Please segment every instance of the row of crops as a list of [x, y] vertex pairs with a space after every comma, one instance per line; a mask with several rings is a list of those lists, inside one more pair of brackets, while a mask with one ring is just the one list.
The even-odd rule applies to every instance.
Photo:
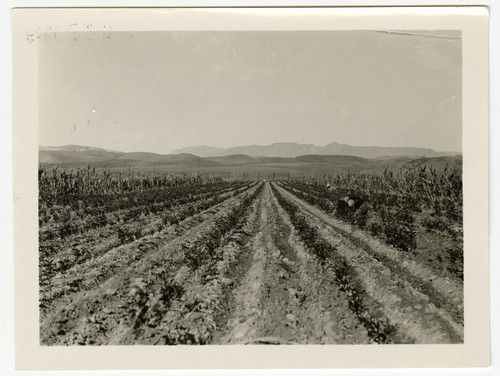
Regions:
[[[318, 238], [312, 244], [316, 247], [316, 251], [318, 257], [330, 258], [340, 251], [344, 259], [337, 258], [336, 265], [346, 262], [352, 266], [345, 270], [353, 270], [352, 265], [359, 271], [353, 273], [355, 280], [370, 284], [381, 282], [382, 275], [390, 275], [395, 281], [400, 280], [396, 284], [401, 293], [407, 293], [406, 284], [410, 285], [425, 295], [425, 300], [446, 310], [449, 315], [458, 323], [463, 323], [463, 287], [462, 274], [452, 273], [455, 269], [451, 259], [444, 260], [442, 265], [436, 262], [431, 262], [426, 258], [447, 251], [442, 245], [447, 243], [440, 243], [433, 238], [431, 249], [418, 248], [416, 252], [404, 252], [388, 244], [385, 239], [377, 239], [369, 235], [366, 231], [359, 227], [339, 220], [326, 211], [309, 206], [298, 196], [305, 197], [300, 192], [287, 188], [281, 183], [281, 191], [295, 206], [300, 207], [301, 221], [305, 227], [309, 226], [313, 229], [309, 232], [312, 238]], [[429, 234], [420, 229], [417, 234], [419, 246]], [[411, 293], [412, 297], [406, 302], [411, 302], [415, 299]], [[330, 234], [336, 234], [336, 239], [331, 238]], [[342, 250], [338, 248], [338, 244], [343, 244]], [[372, 281], [372, 274], [378, 276]], [[330, 239], [328, 243], [321, 239]], [[460, 264], [461, 272], [464, 264]], [[360, 274], [358, 279], [355, 274]]]
[[230, 306], [230, 287], [234, 283], [233, 272], [242, 256], [242, 247], [243, 227], [249, 224], [246, 220], [250, 206], [262, 191], [263, 185], [261, 184], [250, 194], [246, 195], [225, 215], [217, 218], [211, 227], [194, 238], [182, 244], [177, 251], [178, 257], [175, 263], [153, 265], [153, 272], [146, 277], [137, 279], [129, 293], [130, 297], [129, 303], [132, 314], [131, 323], [132, 330], [129, 335], [134, 343], [163, 344], [208, 344], [213, 338], [213, 334], [220, 326], [219, 318]]
[[[85, 192], [78, 194], [68, 194], [55, 197], [39, 195], [39, 256], [41, 304], [44, 306], [65, 293], [78, 290], [84, 283], [89, 284], [92, 279], [84, 278], [86, 271], [96, 267], [94, 261], [115, 253], [116, 248], [133, 243], [134, 252], [129, 252], [126, 261], [115, 255], [115, 265], [121, 262], [130, 263], [161, 240], [162, 231], [166, 228], [180, 229], [175, 227], [183, 221], [218, 205], [228, 199], [248, 190], [257, 183], [227, 181], [208, 179], [197, 184], [187, 178], [182, 186], [172, 186], [133, 193], [102, 194], [98, 195]], [[110, 270], [102, 270], [98, 279], [106, 278]], [[47, 179], [40, 181], [41, 186], [48, 183]]]
[[388, 343], [392, 342], [395, 329], [382, 314], [373, 309], [368, 309], [368, 301], [373, 305], [370, 298], [361, 287], [354, 268], [337, 252], [335, 247], [322, 239], [318, 234], [317, 228], [310, 224], [304, 216], [300, 214], [299, 207], [279, 193], [273, 185], [272, 190], [279, 203], [285, 210], [289, 216], [291, 221], [306, 249], [314, 255], [324, 267], [331, 268], [335, 276], [336, 282], [340, 289], [344, 293], [350, 309], [366, 329], [370, 338], [377, 343]]
[[[242, 188], [250, 183], [234, 182], [223, 182], [216, 183], [209, 183], [198, 186], [175, 187], [133, 194], [70, 196], [71, 201], [61, 205], [53, 205], [40, 198], [39, 205], [40, 240], [61, 239], [73, 234], [112, 224], [122, 224], [137, 220], [143, 216], [164, 214], [163, 218], [165, 222], [176, 222], [181, 218], [200, 210], [200, 206], [211, 206], [227, 193]], [[184, 214], [178, 210], [172, 210], [182, 205], [188, 205]]]
[[[433, 265], [444, 270], [463, 280], [463, 208], [462, 179], [461, 170], [445, 168], [441, 173], [425, 167], [415, 170], [386, 171], [382, 173], [362, 173], [331, 176], [326, 179], [317, 179], [306, 182], [302, 181], [282, 181], [283, 187], [298, 197], [338, 218], [366, 231], [401, 251], [418, 255], [419, 254]], [[357, 197], [366, 203], [368, 209], [361, 213], [340, 204], [344, 197]], [[440, 245], [429, 258], [421, 250], [426, 239], [430, 239]]]
[[[217, 177], [187, 175], [150, 177], [147, 184], [143, 184], [135, 191], [109, 190], [116, 182], [107, 170], [98, 172], [90, 167], [73, 171], [60, 170], [56, 168], [49, 170], [39, 167], [39, 219], [40, 261], [44, 266], [48, 257], [61, 253], [61, 248], [70, 249], [79, 244], [71, 243], [75, 237], [94, 229], [107, 229], [107, 238], [112, 233], [116, 241], [98, 252], [104, 252], [117, 244], [124, 244], [145, 235], [156, 232], [159, 227], [177, 223], [222, 201], [230, 194], [235, 194], [247, 188], [250, 184], [236, 181], [228, 182]], [[426, 232], [448, 240], [444, 246], [445, 252], [436, 254], [437, 262], [445, 265], [449, 272], [463, 279], [463, 264], [462, 189], [461, 170], [445, 168], [441, 173], [431, 168], [422, 167], [418, 169], [324, 176], [313, 178], [306, 181], [284, 181], [284, 187], [302, 199], [368, 232], [404, 252], [418, 252], [419, 233]], [[370, 210], [362, 215], [338, 205], [343, 196], [358, 196], [369, 204]], [[76, 256], [59, 258], [47, 267], [56, 271], [88, 256], [79, 251]], [[138, 228], [137, 221], [143, 222], [145, 226]]]
[[422, 210], [430, 210], [434, 215], [444, 217], [449, 220], [461, 223], [463, 217], [462, 204], [463, 200], [462, 169], [446, 167], [441, 171], [425, 165], [418, 168], [408, 169], [386, 170], [382, 172], [349, 173], [345, 174], [327, 175], [312, 177], [307, 180], [308, 187], [312, 188], [328, 196], [325, 191], [326, 184], [330, 184], [334, 188], [331, 197], [340, 197], [347, 194], [357, 194], [366, 199], [370, 199], [375, 205], [398, 206], [413, 212], [418, 212]]
[[63, 200], [73, 195], [102, 195], [122, 193], [132, 193], [157, 189], [205, 184], [206, 182], [217, 183], [223, 180], [220, 176], [203, 174], [192, 174], [188, 173], [180, 174], [166, 174], [164, 173], [152, 176], [145, 176], [139, 172], [129, 172], [123, 171], [113, 172], [109, 170], [98, 170], [94, 167], [78, 168], [74, 170], [70, 170], [62, 169], [57, 166], [50, 168], [39, 165], [38, 171], [39, 193], [44, 201]]
[[[234, 306], [233, 292], [253, 261], [252, 248], [264, 231], [272, 244], [287, 242], [290, 249], [304, 248], [343, 294], [349, 312], [366, 332], [372, 343], [403, 343], [407, 340], [391, 313], [390, 298], [381, 301], [373, 292], [380, 280], [370, 279], [370, 291], [366, 291], [370, 270], [391, 273], [384, 283], [391, 284], [394, 277], [405, 281], [390, 293], [408, 295], [404, 300], [413, 312], [431, 304], [448, 312], [450, 317], [433, 324], [438, 334], [447, 319], [459, 327], [464, 317], [459, 292], [463, 277], [463, 248], [461, 172], [447, 169], [439, 173], [423, 168], [417, 170], [321, 177], [301, 181], [259, 182], [229, 181], [218, 178], [186, 175], [171, 180], [163, 175], [161, 185], [137, 185], [135, 190], [125, 190], [122, 180], [116, 190], [85, 179], [102, 179], [107, 173], [86, 169], [72, 172], [42, 169], [39, 175], [39, 244], [41, 335], [44, 344], [210, 344], [226, 325]], [[269, 210], [273, 205], [288, 218], [275, 219], [297, 233], [297, 244], [264, 226], [264, 218], [277, 216]], [[363, 213], [344, 204], [345, 196], [358, 198], [366, 203]], [[407, 282], [424, 297], [416, 304], [408, 294]], [[459, 329], [447, 329], [454, 342], [460, 342]], [[323, 217], [340, 222], [341, 227], [325, 224]], [[374, 239], [385, 246], [377, 248], [370, 242]], [[84, 181], [87, 186], [77, 184], [78, 189], [74, 189], [74, 181]]]
[[[90, 291], [99, 298], [88, 298], [70, 304], [53, 316], [47, 310], [43, 334], [45, 341], [63, 344], [103, 344], [111, 340], [102, 334], [116, 326], [115, 320], [119, 320], [124, 328], [113, 340], [122, 343], [173, 344], [205, 344], [211, 340], [219, 315], [229, 301], [226, 296], [229, 292], [228, 277], [236, 269], [241, 249], [237, 239], [242, 236], [242, 229], [247, 223], [246, 218], [253, 203], [262, 190], [263, 185], [254, 183], [242, 189], [233, 189], [228, 197], [229, 204], [211, 212], [209, 225], [193, 233], [187, 232], [183, 237], [177, 225], [168, 225], [164, 231], [174, 229], [173, 237], [159, 238], [159, 249], [140, 252], [146, 237], [127, 245], [119, 247], [120, 251], [111, 258], [101, 257], [99, 264], [81, 264], [85, 269], [71, 270], [70, 274], [80, 277], [80, 282], [75, 291]], [[77, 327], [68, 328], [68, 317], [77, 314], [87, 318], [72, 324]], [[121, 269], [134, 262], [133, 267], [113, 277], [115, 269]], [[101, 296], [106, 296], [106, 309], [103, 313], [99, 307], [103, 302]], [[64, 291], [68, 284], [59, 284], [61, 291], [71, 295], [74, 291]], [[92, 269], [97, 269], [96, 280], [91, 279]]]

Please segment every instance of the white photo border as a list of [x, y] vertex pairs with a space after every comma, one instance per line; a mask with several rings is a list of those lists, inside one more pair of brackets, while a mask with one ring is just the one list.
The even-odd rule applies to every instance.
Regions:
[[[488, 184], [488, 10], [484, 7], [432, 7], [300, 8], [50, 8], [14, 9], [13, 14], [13, 113], [14, 191], [15, 333], [16, 369], [21, 370], [159, 369], [262, 369], [414, 367], [477, 367], [489, 365], [489, 275]], [[458, 29], [462, 30], [463, 76], [463, 124], [465, 272], [465, 343], [458, 345], [372, 345], [224, 346], [142, 346], [60, 347], [39, 345], [38, 298], [38, 225], [37, 206], [38, 194], [36, 174], [38, 163], [38, 61], [37, 42], [30, 40], [29, 35], [51, 30], [68, 31], [69, 23], [79, 23], [82, 32], [87, 24], [108, 25], [115, 31], [202, 30], [428, 30]]]

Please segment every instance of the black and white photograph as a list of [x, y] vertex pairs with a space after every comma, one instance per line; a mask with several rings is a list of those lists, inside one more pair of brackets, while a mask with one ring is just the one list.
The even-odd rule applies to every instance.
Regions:
[[[37, 346], [51, 353], [57, 348], [130, 348], [185, 348], [244, 349], [319, 348], [358, 349], [416, 345], [470, 345], [475, 326], [469, 326], [471, 279], [481, 279], [472, 272], [484, 255], [483, 243], [477, 241], [478, 259], [471, 261], [471, 243], [478, 237], [469, 220], [471, 183], [463, 171], [471, 172], [470, 115], [464, 105], [471, 102], [464, 73], [470, 68], [465, 41], [470, 42], [462, 27], [393, 27], [307, 28], [270, 27], [184, 28], [124, 28], [107, 21], [99, 17], [66, 17], [67, 25], [37, 27], [23, 33], [26, 47], [36, 46], [37, 61], [36, 154], [36, 209], [37, 217], [36, 282]], [[221, 10], [212, 9], [200, 14], [210, 19]], [[477, 145], [484, 140], [479, 116]], [[486, 202], [478, 197], [476, 211]], [[478, 167], [478, 182], [484, 177]]]
[[463, 343], [463, 261], [461, 119], [461, 32], [437, 30], [170, 32], [102, 32], [44, 33], [39, 43], [40, 75], [39, 228], [40, 342], [47, 345], [184, 344], [324, 344]]

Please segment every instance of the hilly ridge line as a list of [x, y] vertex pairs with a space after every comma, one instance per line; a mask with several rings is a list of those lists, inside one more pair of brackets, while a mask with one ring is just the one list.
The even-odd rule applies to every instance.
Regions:
[[229, 155], [206, 157], [198, 156], [190, 153], [168, 154], [161, 154], [145, 152], [124, 152], [74, 145], [59, 147], [41, 147], [39, 153], [39, 163], [46, 165], [55, 165], [65, 168], [75, 168], [89, 166], [100, 168], [124, 169], [129, 168], [151, 170], [157, 167], [161, 170], [175, 172], [198, 171], [203, 172], [226, 173], [230, 172], [255, 174], [260, 172], [267, 173], [282, 173], [300, 175], [311, 173], [322, 173], [378, 170], [388, 168], [398, 168], [402, 167], [415, 168], [424, 164], [443, 169], [445, 165], [461, 167], [462, 159], [461, 155], [449, 156], [416, 156], [400, 155], [369, 158], [353, 155], [340, 154], [336, 155], [314, 154], [307, 154], [289, 157], [277, 156], [253, 156], [241, 153]]

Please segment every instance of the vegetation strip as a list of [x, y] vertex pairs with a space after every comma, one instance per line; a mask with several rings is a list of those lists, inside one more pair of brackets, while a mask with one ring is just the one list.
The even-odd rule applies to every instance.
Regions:
[[[424, 257], [419, 260], [438, 273], [442, 274], [444, 266], [446, 271], [452, 278], [456, 278], [463, 282], [463, 226], [460, 213], [461, 207], [461, 180], [457, 180], [453, 189], [452, 200], [447, 197], [439, 196], [444, 194], [438, 182], [434, 181], [435, 189], [441, 193], [432, 200], [417, 195], [411, 196], [391, 193], [390, 187], [382, 191], [363, 185], [363, 177], [351, 176], [344, 186], [326, 187], [317, 183], [308, 183], [293, 181], [286, 182], [285, 186], [290, 189], [299, 197], [327, 212], [332, 213], [340, 220], [348, 222], [364, 231], [369, 231], [373, 236], [377, 237], [409, 255], [417, 255], [421, 250], [417, 247], [418, 239], [422, 240], [422, 232], [436, 234], [440, 239], [448, 241], [440, 253], [430, 255], [435, 261]], [[357, 215], [355, 210], [340, 206], [344, 197], [349, 197], [354, 192], [370, 202], [364, 205], [366, 209], [364, 215]], [[447, 176], [444, 172], [441, 178], [445, 180], [444, 187], [452, 184], [449, 179], [454, 180], [457, 176], [455, 171]]]
[[[74, 266], [67, 270], [58, 273], [54, 279], [46, 281], [40, 284], [40, 303], [44, 310], [49, 307], [53, 300], [66, 294], [70, 294], [82, 290], [88, 290], [100, 284], [113, 273], [116, 274], [117, 270], [141, 259], [148, 253], [150, 253], [166, 239], [162, 236], [154, 236], [144, 238], [116, 248], [98, 257], [92, 258], [83, 263]], [[179, 237], [179, 229], [183, 230], [186, 224], [188, 227], [192, 225], [181, 223], [174, 229], [172, 228], [168, 229], [171, 236]], [[53, 259], [47, 258], [48, 263]]]
[[[60, 239], [40, 242], [40, 265], [44, 270], [43, 276], [45, 280], [57, 272], [65, 271], [64, 270], [86, 261], [86, 259], [98, 256], [113, 248], [122, 244], [128, 243], [161, 230], [162, 225], [166, 225], [177, 224], [184, 219], [209, 208], [216, 205], [239, 191], [239, 190], [222, 195], [216, 193], [210, 194], [205, 193], [200, 196], [194, 196], [191, 202], [183, 205], [174, 203], [169, 208], [165, 214], [155, 214], [158, 218], [156, 222], [147, 217], [143, 220], [149, 219], [148, 225], [142, 228], [137, 228], [137, 221], [130, 226], [125, 225], [122, 219], [117, 218], [113, 225], [114, 226], [104, 227], [102, 231], [108, 239], [115, 239], [109, 233], [116, 235], [116, 240], [105, 247], [95, 247], [94, 243], [101, 243], [100, 234], [92, 234], [92, 240], [79, 244], [78, 239]], [[84, 249], [79, 249], [80, 244]], [[128, 221], [134, 221], [130, 217]], [[136, 227], [135, 231], [132, 227]]]
[[[75, 256], [69, 254], [70, 261], [64, 261], [60, 255], [50, 257], [46, 252], [42, 252], [44, 246], [41, 246], [40, 256], [40, 269], [44, 272], [39, 274], [41, 278], [40, 285], [40, 303], [43, 307], [49, 305], [52, 300], [57, 298], [66, 292], [79, 290], [84, 277], [81, 269], [87, 270], [93, 265], [101, 270], [101, 259], [106, 256], [107, 250], [100, 255], [88, 254], [86, 258], [79, 263], [75, 264], [70, 262]], [[137, 249], [136, 254], [140, 257], [155, 244], [161, 244], [162, 238], [143, 239], [147, 234], [142, 233], [136, 236], [142, 239], [134, 243], [135, 235], [132, 239], [132, 233], [127, 232], [129, 238], [127, 243], [134, 242], [133, 246]], [[227, 197], [219, 196], [208, 201], [204, 200], [197, 205], [196, 213], [189, 212], [190, 215], [194, 215], [217, 205], [241, 191], [238, 189]], [[176, 215], [178, 221], [177, 224], [189, 215], [180, 213]], [[91, 287], [93, 278], [84, 281], [87, 289]], [[113, 270], [109, 270], [108, 274], [115, 271], [118, 260], [112, 264]], [[59, 284], [64, 284], [58, 288], [58, 284], [52, 280], [55, 275], [58, 278]], [[106, 275], [101, 273], [98, 280], [95, 281], [94, 285]], [[138, 260], [134, 256], [128, 260], [131, 261]], [[157, 231], [156, 226], [152, 230]], [[57, 264], [62, 262], [62, 266]], [[139, 229], [138, 231], [144, 231]]]
[[[220, 311], [224, 310], [224, 304], [222, 300], [225, 294], [224, 289], [219, 280], [225, 279], [221, 272], [228, 273], [229, 269], [221, 269], [221, 264], [228, 261], [232, 264], [235, 260], [236, 245], [230, 245], [230, 234], [235, 234], [244, 224], [243, 220], [251, 204], [262, 191], [262, 184], [252, 194], [243, 198], [240, 204], [233, 208], [228, 215], [215, 220], [215, 224], [209, 232], [191, 242], [183, 243], [180, 249], [182, 256], [178, 261], [181, 265], [179, 270], [183, 270], [185, 280], [182, 284], [176, 283], [174, 276], [164, 271], [150, 277], [146, 283], [136, 282], [133, 290], [134, 302], [132, 309], [135, 313], [132, 326], [134, 333], [132, 342], [153, 341], [169, 345], [176, 344], [208, 344], [213, 337], [213, 333], [217, 328], [217, 317]], [[148, 288], [156, 288], [163, 285], [159, 292], [153, 293], [148, 292]], [[142, 296], [153, 296], [152, 300]], [[182, 267], [187, 267], [191, 272], [187, 271]], [[161, 300], [164, 304], [156, 304]]]
[[[250, 246], [256, 229], [260, 228], [263, 209], [263, 201], [262, 196], [254, 205], [254, 210], [252, 210], [246, 223], [241, 230], [235, 245], [231, 240], [227, 246], [236, 245], [237, 253], [232, 255], [227, 252], [222, 262], [218, 263], [217, 267], [219, 272], [219, 276], [226, 286], [224, 290], [225, 304], [223, 308], [217, 316], [218, 320], [217, 328], [213, 335], [211, 343], [216, 344], [225, 344], [229, 343], [234, 320], [239, 310], [243, 308], [241, 302], [241, 294], [238, 296], [238, 291], [245, 283], [245, 279], [250, 271], [255, 266], [254, 262], [255, 254]], [[243, 306], [247, 308], [249, 299], [250, 300], [259, 294], [254, 288], [250, 293], [243, 294], [245, 303]], [[239, 324], [240, 320], [238, 317], [237, 321]]]
[[[409, 283], [417, 290], [428, 296], [430, 301], [438, 308], [445, 308], [453, 318], [463, 325], [464, 321], [464, 315], [463, 310], [456, 306], [455, 302], [451, 302], [449, 296], [444, 294], [436, 289], [432, 284], [432, 282], [423, 280], [410, 272], [399, 263], [387, 256], [373, 250], [367, 243], [351, 234], [351, 233], [320, 218], [323, 223], [334, 229], [366, 252], [373, 258], [385, 265], [394, 273], [404, 279]], [[282, 188], [293, 194], [297, 195], [287, 187], [282, 186]], [[305, 198], [303, 195], [301, 198]]]
[[356, 315], [360, 321], [367, 329], [369, 337], [377, 343], [391, 343], [397, 329], [380, 313], [376, 316], [366, 308], [365, 302], [370, 299], [356, 280], [356, 272], [336, 250], [329, 244], [325, 242], [318, 236], [317, 229], [309, 224], [305, 218], [298, 213], [299, 207], [287, 200], [272, 186], [273, 193], [276, 197], [278, 201], [288, 214], [292, 223], [297, 230], [300, 238], [304, 243], [307, 249], [319, 258], [319, 259], [325, 266], [333, 269], [336, 280], [339, 285], [340, 289], [344, 292], [349, 303], [349, 307]]
[[141, 215], [156, 214], [180, 205], [184, 205], [205, 198], [209, 198], [225, 192], [241, 188], [249, 185], [220, 182], [202, 185], [198, 188], [189, 186], [158, 190], [152, 190], [133, 194], [121, 195], [86, 195], [78, 196], [69, 194], [58, 198], [54, 203], [54, 198], [40, 194], [39, 201], [39, 241], [45, 241], [55, 239], [59, 240], [84, 231], [101, 227], [118, 222], [130, 222], [137, 219]]
[[272, 207], [280, 221], [276, 223], [280, 226], [276, 244], [280, 249], [289, 247], [293, 253], [289, 253], [287, 265], [292, 261], [293, 275], [298, 274], [297, 289], [292, 291], [292, 299], [299, 303], [299, 308], [303, 313], [301, 330], [307, 328], [313, 332], [305, 337], [301, 332], [298, 337], [298, 342], [330, 344], [359, 344], [372, 342], [365, 327], [359, 321], [356, 315], [349, 307], [350, 303], [338, 286], [333, 268], [326, 268], [319, 263], [317, 257], [312, 254], [305, 247], [285, 210], [280, 205], [275, 195], [272, 195]]
[[[217, 284], [208, 286], [212, 278], [201, 268], [195, 272], [184, 264], [184, 255], [181, 251], [186, 238], [177, 240], [176, 244], [150, 255], [125, 271], [101, 284], [97, 290], [87, 293], [79, 293], [71, 298], [71, 303], [57, 311], [47, 312], [41, 324], [41, 339], [44, 344], [128, 344], [137, 343], [141, 339], [149, 338], [160, 329], [159, 323], [173, 330], [171, 339], [179, 337], [180, 342], [194, 340], [189, 336], [183, 336], [186, 332], [183, 328], [183, 320], [194, 320], [194, 316], [198, 317], [192, 325], [203, 324], [206, 311], [215, 307], [205, 305], [211, 297], [200, 298], [200, 294], [212, 294], [218, 290]], [[194, 242], [204, 238], [206, 234], [213, 233], [215, 225], [196, 235]], [[242, 208], [240, 204], [232, 208], [228, 208], [222, 216], [226, 218]], [[189, 291], [184, 286], [197, 279], [201, 285]], [[230, 240], [231, 229], [228, 228], [221, 243]], [[95, 315], [96, 309], [100, 310], [105, 301], [105, 312]], [[90, 321], [81, 321], [80, 318], [90, 317]], [[192, 310], [198, 311], [196, 315], [189, 314]], [[218, 305], [219, 299], [214, 299], [214, 304]], [[177, 315], [180, 310], [184, 313]], [[199, 247], [204, 245], [198, 242]], [[181, 281], [186, 280], [186, 284]]]

